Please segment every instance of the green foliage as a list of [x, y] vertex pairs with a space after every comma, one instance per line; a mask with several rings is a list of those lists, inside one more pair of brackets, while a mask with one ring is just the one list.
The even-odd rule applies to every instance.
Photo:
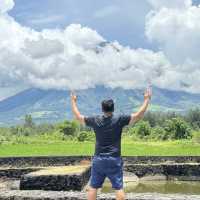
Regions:
[[[200, 109], [194, 109], [196, 110], [189, 111], [186, 116], [182, 116], [172, 112], [167, 113], [157, 112], [150, 112], [146, 114], [144, 119], [131, 127], [129, 126], [123, 129], [123, 137], [127, 139], [127, 143], [130, 139], [130, 141], [154, 140], [152, 141], [163, 140], [177, 140], [192, 139], [196, 143], [200, 143], [200, 133], [199, 129], [200, 115]], [[84, 142], [88, 141], [95, 142], [95, 136], [91, 129], [85, 126], [79, 125], [79, 123], [75, 121], [65, 121], [55, 124], [35, 124], [32, 119], [31, 115], [26, 115], [24, 125], [18, 125], [6, 128], [0, 127], [0, 144], [39, 144], [48, 143], [48, 144], [56, 142], [72, 141], [77, 142], [77, 141]], [[192, 131], [192, 127], [196, 129]]]
[[166, 120], [164, 128], [167, 134], [166, 135], [166, 139], [187, 139], [191, 138], [191, 130], [187, 123], [187, 122], [180, 118], [173, 118], [169, 120]]
[[149, 122], [145, 121], [141, 121], [137, 123], [135, 128], [134, 131], [136, 135], [140, 138], [145, 139], [147, 139], [151, 133], [151, 128]]
[[72, 122], [65, 120], [67, 121], [61, 122], [63, 123], [58, 124], [57, 129], [58, 127], [59, 131], [65, 135], [69, 135], [74, 136], [76, 135], [79, 129], [79, 125], [76, 121], [72, 121]]
[[200, 127], [200, 109], [198, 108], [194, 108], [196, 109], [189, 110], [185, 117], [186, 119], [194, 129], [199, 129]]
[[35, 133], [36, 131], [38, 135], [39, 134], [52, 133], [56, 131], [56, 129], [55, 125], [51, 124], [43, 123], [44, 124], [40, 124], [35, 127]]
[[78, 141], [82, 142], [85, 141], [94, 141], [95, 137], [94, 138], [94, 133], [90, 131], [89, 132], [87, 131], [81, 131], [78, 135], [77, 137]]
[[195, 130], [197, 131], [193, 131], [192, 134], [192, 138], [193, 142], [198, 143], [200, 144], [200, 130]]
[[153, 112], [155, 113], [151, 112], [147, 112], [144, 117], [144, 121], [148, 121], [151, 127], [155, 127], [158, 123], [158, 119], [161, 119], [158, 117], [158, 113]]
[[166, 120], [174, 118], [181, 117], [180, 115], [174, 112], [147, 112], [144, 117], [144, 121], [148, 121], [150, 123], [151, 127], [159, 126], [163, 127]]
[[167, 133], [164, 128], [159, 126], [154, 126], [156, 127], [152, 128], [151, 134], [151, 138], [155, 140], [164, 140], [168, 139], [167, 134]]
[[33, 121], [32, 116], [27, 114], [26, 116], [25, 114], [25, 118], [24, 127], [27, 128], [33, 128], [35, 125]]

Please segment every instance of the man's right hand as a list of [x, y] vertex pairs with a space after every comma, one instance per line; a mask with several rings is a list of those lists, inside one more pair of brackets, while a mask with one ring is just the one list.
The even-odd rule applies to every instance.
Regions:
[[144, 100], [150, 100], [152, 95], [152, 90], [149, 88], [145, 90], [147, 91], [144, 92]]
[[71, 96], [71, 100], [75, 102], [77, 101], [77, 97], [72, 91], [70, 95]]

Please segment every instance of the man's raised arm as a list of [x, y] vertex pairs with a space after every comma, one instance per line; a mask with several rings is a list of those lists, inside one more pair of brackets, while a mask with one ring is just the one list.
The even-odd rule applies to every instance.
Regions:
[[84, 116], [82, 115], [81, 114], [78, 109], [77, 105], [76, 101], [77, 103], [77, 96], [75, 95], [71, 92], [71, 101], [72, 111], [75, 117], [80, 123], [84, 125], [85, 123]]
[[131, 119], [129, 123], [129, 125], [131, 125], [135, 123], [141, 119], [143, 118], [145, 111], [146, 111], [149, 104], [149, 102], [151, 98], [152, 93], [151, 89], [147, 89], [144, 94], [144, 100], [143, 104], [140, 108], [138, 112], [131, 114]]

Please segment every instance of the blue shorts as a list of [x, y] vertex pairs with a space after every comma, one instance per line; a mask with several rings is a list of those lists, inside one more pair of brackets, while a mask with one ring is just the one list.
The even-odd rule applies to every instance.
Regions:
[[103, 184], [106, 177], [111, 181], [112, 186], [115, 190], [119, 190], [123, 188], [123, 161], [121, 157], [103, 156], [94, 156], [93, 160], [92, 161], [91, 175], [90, 182], [90, 186], [97, 189], [102, 187]]

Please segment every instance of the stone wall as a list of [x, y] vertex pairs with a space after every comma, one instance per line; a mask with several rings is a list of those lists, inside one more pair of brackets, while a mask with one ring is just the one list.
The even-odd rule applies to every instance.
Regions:
[[[91, 160], [92, 156], [38, 156], [34, 157], [10, 157], [0, 158], [0, 167], [14, 167], [43, 166], [56, 166], [65, 165], [76, 164], [83, 160]], [[184, 163], [189, 163], [191, 162], [196, 163], [200, 163], [200, 156], [124, 156], [123, 159], [125, 164], [144, 163], [161, 163], [165, 162]]]
[[40, 169], [41, 168], [14, 168], [10, 169], [0, 169], [0, 178], [12, 178], [19, 179], [24, 175], [28, 173], [36, 171]]
[[129, 164], [124, 166], [124, 169], [125, 171], [133, 173], [140, 178], [144, 176], [150, 175], [161, 174], [165, 175], [169, 180], [168, 176], [169, 177], [177, 177], [182, 176], [187, 177], [187, 180], [189, 180], [191, 176], [194, 181], [196, 176], [196, 180], [199, 180], [200, 178], [200, 163], [198, 164], [187, 164], [177, 163], [171, 164], [173, 163], [169, 164]]
[[47, 174], [35, 174], [33, 173], [27, 174], [21, 177], [20, 184], [20, 190], [40, 190], [59, 191], [71, 191], [69, 190], [76, 191], [81, 191], [86, 184], [88, 183], [90, 176], [90, 167], [86, 167], [83, 171], [79, 173], [67, 174], [52, 174], [50, 173], [46, 175]]
[[0, 158], [0, 167], [26, 167], [33, 166], [31, 167], [42, 166], [55, 166], [76, 164], [83, 160], [89, 160], [92, 158], [89, 156], [37, 156], [33, 157], [8, 157]]

